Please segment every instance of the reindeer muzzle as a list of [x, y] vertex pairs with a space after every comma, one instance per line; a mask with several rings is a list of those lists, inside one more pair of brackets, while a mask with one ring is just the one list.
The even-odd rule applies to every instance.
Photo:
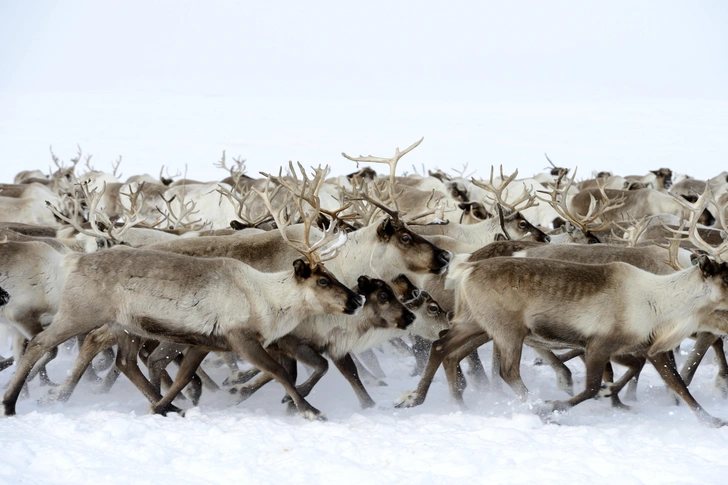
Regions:
[[438, 274], [444, 273], [452, 259], [452, 252], [445, 250], [441, 250], [435, 254], [434, 263], [434, 267], [431, 271], [431, 273]]
[[352, 292], [346, 303], [344, 313], [350, 315], [356, 315], [361, 308], [363, 307], [366, 300], [365, 296]]
[[415, 321], [416, 315], [411, 311], [407, 309], [402, 316], [402, 318], [398, 319], [397, 328], [401, 329], [405, 329]]

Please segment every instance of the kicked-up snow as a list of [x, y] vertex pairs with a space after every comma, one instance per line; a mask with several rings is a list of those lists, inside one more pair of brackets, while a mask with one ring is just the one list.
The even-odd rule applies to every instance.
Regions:
[[[438, 373], [425, 403], [414, 410], [393, 407], [403, 393], [415, 388], [418, 378], [409, 376], [415, 360], [387, 349], [377, 352], [386, 375], [387, 386], [367, 386], [379, 406], [362, 411], [351, 389], [333, 366], [308, 399], [326, 414], [328, 422], [313, 422], [285, 414], [282, 388], [273, 382], [241, 404], [223, 390], [215, 393], [205, 390], [198, 408], [182, 401], [186, 417], [149, 415], [147, 400], [122, 376], [109, 394], [96, 394], [92, 383], [83, 381], [69, 402], [43, 405], [37, 401], [47, 393], [35, 380], [30, 386], [30, 398], [18, 402], [18, 416], [0, 418], [0, 483], [74, 484], [159, 483], [191, 484], [210, 483], [372, 484], [389, 483], [425, 484], [474, 483], [598, 483], [642, 484], [687, 483], [702, 484], [722, 482], [728, 469], [728, 428], [704, 428], [684, 404], [677, 406], [653, 368], [647, 365], [638, 386], [638, 400], [629, 411], [612, 409], [608, 399], [588, 401], [546, 424], [530, 410], [541, 400], [565, 398], [549, 368], [533, 364], [535, 354], [526, 349], [522, 366], [525, 381], [532, 392], [532, 405], [521, 403], [507, 387], [479, 391], [469, 387], [464, 395], [469, 409], [461, 410], [449, 400], [443, 373]], [[712, 386], [716, 368], [709, 353], [697, 373], [690, 390], [711, 414], [728, 419], [728, 401]], [[75, 356], [75, 350], [64, 350], [48, 369], [53, 380], [62, 381]], [[583, 387], [584, 369], [580, 361], [571, 361], [577, 391]], [[214, 367], [210, 358], [203, 365], [219, 383], [226, 377], [226, 369]], [[480, 350], [485, 363], [490, 359], [490, 344]], [[13, 368], [0, 373], [0, 382], [7, 383]], [[686, 340], [679, 362], [692, 344]]]

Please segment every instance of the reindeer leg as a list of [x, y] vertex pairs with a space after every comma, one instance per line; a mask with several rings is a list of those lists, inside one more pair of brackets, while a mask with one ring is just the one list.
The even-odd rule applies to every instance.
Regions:
[[184, 388], [189, 384], [201, 362], [207, 355], [209, 351], [197, 347], [191, 346], [188, 347], [180, 364], [179, 370], [175, 379], [172, 385], [164, 396], [158, 402], [153, 403], [152, 409], [152, 413], [166, 415], [170, 410], [175, 408], [171, 403]]
[[1, 371], [11, 366], [12, 366], [15, 361], [14, 357], [12, 357], [4, 358], [0, 357], [0, 371]]
[[197, 368], [196, 374], [200, 379], [203, 387], [211, 391], [215, 392], [220, 390], [220, 388], [216, 382], [211, 378], [207, 372], [203, 370], [201, 366]]
[[412, 349], [415, 360], [415, 367], [410, 376], [416, 376], [421, 375], [425, 368], [429, 354], [431, 342], [418, 335], [412, 335], [413, 342]]
[[616, 382], [610, 387], [612, 402], [612, 406], [629, 409], [629, 406], [622, 404], [617, 395], [625, 385], [628, 385], [625, 395], [625, 399], [636, 401], [636, 388], [640, 374], [646, 362], [646, 358], [642, 356], [628, 355], [616, 355], [611, 358], [614, 362], [628, 367], [627, 372]]
[[[291, 357], [292, 365], [284, 366], [292, 380], [297, 373], [297, 368], [295, 371], [290, 367], [295, 367], [297, 361], [313, 369], [313, 373], [309, 377], [303, 384], [297, 386], [298, 392], [304, 397], [308, 396], [312, 389], [325, 374], [328, 370], [328, 361], [308, 345], [304, 343], [299, 339], [290, 335], [286, 335], [274, 343], [281, 351]], [[282, 400], [283, 403], [292, 402], [291, 396], [287, 395]]]
[[185, 348], [184, 345], [175, 344], [167, 342], [159, 342], [148, 354], [145, 363], [149, 372], [149, 380], [151, 384], [155, 388], [157, 392], [161, 392], [161, 388], [163, 381], [166, 388], [170, 388], [173, 383], [172, 379], [166, 372], [166, 367], [176, 358], [180, 355]]
[[[455, 350], [443, 360], [443, 366], [451, 396], [454, 401], [462, 407], [465, 407], [463, 396], [463, 392], [467, 386], [467, 382], [459, 364], [463, 359], [476, 353], [479, 347], [491, 340], [489, 335], [483, 332]], [[487, 376], [483, 375], [484, 379], [488, 383]]]
[[520, 372], [521, 357], [525, 333], [522, 335], [510, 335], [505, 339], [494, 337], [494, 345], [497, 349], [500, 359], [500, 375], [522, 401], [527, 401], [528, 397], [528, 390], [522, 380]]
[[372, 373], [375, 376], [380, 379], [386, 378], [386, 375], [383, 370], [376, 355], [372, 349], [367, 349], [359, 354], [360, 359]]
[[482, 362], [476, 348], [466, 357], [469, 365], [467, 375], [471, 377], [477, 389], [484, 390], [491, 386]]
[[56, 358], [58, 351], [58, 347], [54, 347], [49, 352], [44, 355], [34, 367], [28, 377], [28, 381], [31, 381], [38, 374], [40, 386], [58, 386], [50, 380], [46, 367], [49, 362]]
[[[646, 360], [645, 358], [627, 354], [623, 355], [612, 355], [611, 360], [628, 368], [624, 375], [616, 382], [611, 383], [613, 379], [604, 379], [606, 384], [598, 394], [603, 397], [610, 397], [612, 402], [613, 407], [625, 409], [630, 409], [630, 407], [622, 403], [617, 394], [628, 384], [634, 382], [633, 377], [638, 376], [644, 365]], [[604, 367], [611, 369], [611, 363]], [[605, 370], [605, 375], [608, 373]], [[611, 374], [613, 377], [613, 370]]]
[[[116, 365], [121, 372], [125, 374], [150, 402], [155, 405], [162, 400], [162, 396], [146, 378], [139, 368], [137, 359], [142, 343], [142, 338], [138, 336], [128, 334], [123, 331], [115, 331], [118, 347]], [[163, 414], [173, 412], [182, 413], [180, 409], [170, 403], [165, 409], [157, 409], [154, 411]]]
[[[121, 372], [115, 362], [114, 362], [104, 378], [102, 386], [98, 390], [99, 393], [108, 393], [111, 389], [115, 383], [119, 376]], [[118, 356], [118, 350], [117, 353]]]
[[116, 339], [107, 324], [87, 334], [86, 335], [80, 348], [79, 354], [74, 362], [71, 372], [66, 379], [59, 387], [49, 390], [48, 400], [55, 401], [66, 402], [70, 397], [87, 368], [89, 367], [94, 357], [103, 350], [116, 344]]
[[342, 357], [332, 359], [337, 368], [350, 384], [358, 399], [363, 410], [364, 409], [374, 407], [376, 404], [367, 391], [359, 377], [356, 366], [352, 358], [351, 354], [347, 353]]
[[266, 384], [274, 380], [274, 377], [266, 373], [261, 373], [259, 370], [258, 377], [250, 384], [245, 385], [237, 384], [232, 386], [227, 390], [231, 394], [237, 394], [239, 399], [238, 402], [241, 402], [245, 400]]
[[365, 381], [369, 384], [375, 386], [384, 387], [388, 386], [386, 382], [380, 379], [367, 368], [364, 364], [360, 362], [356, 355], [352, 354], [351, 353], [351, 357], [356, 366], [358, 371], [358, 375], [360, 376], [362, 381]]
[[[102, 380], [95, 371], [92, 366], [88, 365], [84, 370], [87, 371], [83, 374], [88, 381], [97, 383]], [[86, 338], [88, 334], [78, 335], [76, 339], [80, 354], [80, 350], [83, 346]]]
[[655, 367], [660, 375], [670, 388], [686, 402], [701, 423], [713, 427], [718, 427], [725, 426], [728, 422], [718, 418], [714, 417], [705, 411], [690, 393], [685, 383], [680, 377], [673, 360], [669, 357], [668, 353], [660, 353], [656, 355], [648, 358]]
[[231, 373], [223, 382], [223, 386], [231, 386], [245, 383], [249, 381], [256, 376], [262, 372], [258, 369], [254, 367], [246, 370], [236, 370]]
[[558, 388], [566, 392], [569, 396], [573, 396], [574, 392], [573, 387], [573, 382], [571, 370], [564, 364], [565, 361], [561, 359], [561, 356], [555, 354], [550, 350], [537, 347], [532, 347], [539, 355], [542, 362], [552, 367], [557, 377], [557, 384]]
[[586, 368], [586, 387], [584, 391], [566, 401], [553, 401], [548, 404], [551, 411], [565, 411], [588, 399], [594, 398], [600, 391], [602, 380], [602, 376], [608, 362], [613, 349], [607, 344], [602, 342], [592, 341], [587, 346], [585, 354]]
[[63, 315], [57, 315], [53, 325], [49, 326], [46, 330], [37, 334], [29, 343], [23, 356], [20, 360], [3, 398], [3, 415], [15, 415], [17, 401], [28, 376], [36, 362], [51, 349], [80, 333], [87, 332], [101, 326], [96, 322], [76, 319], [72, 321]]
[[269, 374], [275, 378], [284, 388], [293, 400], [300, 414], [309, 419], [325, 419], [321, 414], [321, 412], [315, 408], [300, 395], [283, 366], [272, 358], [261, 345], [258, 341], [247, 337], [242, 331], [232, 332], [232, 336], [228, 339], [230, 347], [256, 367]]
[[719, 369], [715, 379], [715, 386], [721, 393], [724, 398], [728, 398], [728, 361], [727, 363], [723, 343], [723, 338], [719, 336], [714, 342], [712, 346], [714, 350]]
[[[37, 335], [43, 331], [43, 327], [40, 321], [41, 316], [38, 312], [33, 311], [29, 312], [17, 312], [7, 317], [13, 322], [15, 333], [13, 345], [15, 361], [19, 361], [28, 343], [25, 336], [33, 336]], [[46, 368], [46, 364], [56, 357], [58, 351], [57, 346], [53, 348], [36, 363], [26, 379], [26, 383], [32, 381], [36, 375], [40, 375], [40, 382], [41, 386], [52, 385], [57, 385], [49, 380]]]
[[[202, 381], [198, 374], [200, 370], [200, 363], [191, 377], [186, 387], [182, 392], [178, 393], [176, 397], [185, 400], [189, 398], [194, 406], [197, 406], [202, 393]], [[179, 368], [183, 364], [184, 354], [180, 353], [172, 360]], [[168, 373], [164, 369], [163, 373], [171, 379]], [[173, 383], [166, 388], [169, 389], [174, 385]], [[189, 350], [186, 348], [185, 352]]]
[[402, 401], [397, 404], [396, 407], [413, 407], [422, 404], [424, 401], [435, 374], [440, 365], [447, 356], [470, 341], [476, 338], [481, 338], [486, 332], [478, 325], [474, 323], [467, 323], [454, 326], [445, 333], [443, 337], [435, 341], [432, 345], [429, 359], [423, 375], [418, 385], [417, 389], [406, 394]]

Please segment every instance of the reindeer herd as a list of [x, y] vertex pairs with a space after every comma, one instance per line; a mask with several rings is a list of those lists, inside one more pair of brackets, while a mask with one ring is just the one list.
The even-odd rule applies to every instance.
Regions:
[[[174, 404], [186, 396], [195, 406], [203, 393], [224, 388], [242, 401], [273, 379], [285, 388], [287, 408], [312, 420], [325, 418], [305, 399], [333, 362], [352, 388], [363, 408], [376, 405], [363, 382], [379, 373], [375, 348], [387, 342], [407, 351], [421, 380], [416, 390], [404, 393], [398, 408], [422, 404], [441, 364], [453, 399], [461, 405], [468, 379], [481, 388], [490, 382], [477, 350], [493, 340], [492, 379], [503, 379], [522, 401], [530, 400], [520, 370], [524, 343], [555, 371], [557, 387], [570, 397], [535, 406], [545, 420], [590, 398], [608, 395], [613, 406], [625, 407], [619, 394], [634, 399], [639, 373], [649, 360], [671, 390], [686, 402], [704, 425], [721, 426], [727, 422], [706, 413], [687, 388], [706, 350], [713, 346], [721, 369], [716, 381], [728, 396], [728, 370], [721, 336], [728, 334], [728, 267], [721, 258], [728, 248], [725, 208], [728, 201], [728, 173], [703, 182], [662, 168], [643, 176], [622, 177], [603, 172], [580, 182], [575, 171], [557, 167], [523, 180], [492, 169], [486, 179], [439, 171], [396, 177], [398, 161], [423, 141], [387, 157], [341, 155], [354, 162], [389, 166], [384, 177], [368, 166], [346, 176], [330, 177], [328, 167], [306, 170], [300, 163], [256, 179], [247, 176], [243, 160], [219, 161], [227, 176], [219, 182], [201, 182], [164, 174], [134, 176], [121, 183], [118, 160], [109, 174], [96, 170], [80, 153], [66, 165], [51, 152], [57, 170], [48, 175], [39, 171], [18, 173], [13, 183], [0, 184], [0, 317], [13, 332], [13, 356], [2, 360], [0, 368], [14, 371], [3, 399], [3, 415], [14, 415], [17, 401], [35, 376], [47, 389], [44, 401], [67, 401], [84, 375], [109, 389], [122, 372], [150, 402], [153, 413], [184, 412]], [[52, 383], [45, 368], [61, 344], [76, 338], [79, 353], [63, 384]], [[231, 370], [224, 383], [216, 383], [204, 370], [209, 352], [216, 352]], [[587, 368], [584, 388], [576, 391], [567, 361], [580, 356]], [[673, 352], [685, 338], [697, 339], [687, 363], [678, 371]], [[91, 364], [98, 355], [111, 367], [102, 378]], [[298, 363], [313, 371], [298, 384]], [[171, 361], [179, 366], [173, 379], [167, 369]], [[627, 369], [616, 377], [613, 362]]]

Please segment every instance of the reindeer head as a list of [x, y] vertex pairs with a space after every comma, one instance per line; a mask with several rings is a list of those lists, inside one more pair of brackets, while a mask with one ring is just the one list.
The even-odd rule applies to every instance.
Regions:
[[672, 178], [673, 172], [668, 168], [661, 168], [658, 170], [652, 170], [651, 173], [655, 175], [657, 179], [657, 188], [664, 187], [664, 189], [668, 189], [672, 186], [673, 182]]
[[532, 240], [540, 242], [550, 242], [550, 237], [545, 233], [532, 224], [518, 211], [514, 212], [505, 208], [501, 208], [502, 219], [501, 224], [502, 228], [506, 234], [506, 238], [524, 240]]
[[448, 315], [432, 297], [427, 292], [416, 287], [411, 282], [403, 273], [392, 280], [393, 287], [399, 298], [417, 317], [410, 331], [415, 334], [433, 340], [439, 338], [438, 336], [441, 331], [449, 328]]
[[359, 310], [365, 303], [365, 298], [361, 295], [356, 293], [344, 285], [319, 263], [312, 267], [308, 262], [298, 258], [293, 264], [294, 270], [294, 276], [298, 284], [307, 287], [310, 291], [304, 293], [306, 302], [319, 313], [343, 313], [351, 315], [357, 314]]
[[460, 224], [473, 224], [493, 217], [493, 215], [486, 210], [482, 203], [476, 202], [463, 202], [457, 205], [463, 211], [460, 218]]
[[439, 248], [421, 236], [415, 233], [403, 222], [388, 216], [377, 227], [378, 238], [383, 247], [378, 255], [379, 258], [396, 258], [403, 262], [406, 269], [411, 272], [440, 274], [444, 273], [452, 258], [451, 252]]
[[400, 302], [392, 288], [384, 280], [370, 278], [366, 276], [360, 276], [358, 279], [357, 291], [366, 297], [366, 303], [365, 308], [372, 313], [373, 321], [377, 327], [386, 328], [390, 328], [395, 327], [400, 329], [404, 329], [414, 322], [416, 317], [413, 312], [406, 308], [404, 304]]

